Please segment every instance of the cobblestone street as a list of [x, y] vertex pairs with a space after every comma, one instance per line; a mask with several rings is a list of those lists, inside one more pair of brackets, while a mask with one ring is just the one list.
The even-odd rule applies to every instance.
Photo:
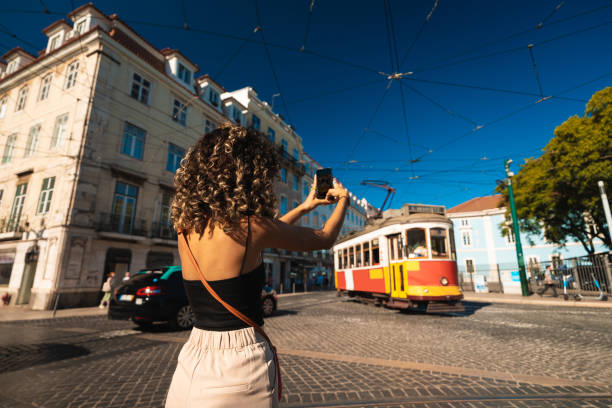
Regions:
[[[279, 349], [284, 384], [283, 407], [326, 406], [413, 407], [612, 407], [612, 309], [553, 308], [538, 306], [467, 303], [466, 313], [451, 316], [405, 313], [358, 303], [330, 292], [281, 297], [277, 315], [267, 319], [265, 327]], [[145, 333], [130, 322], [108, 320], [102, 315], [0, 323], [0, 407], [162, 407], [181, 346], [189, 332], [175, 332], [161, 326]]]

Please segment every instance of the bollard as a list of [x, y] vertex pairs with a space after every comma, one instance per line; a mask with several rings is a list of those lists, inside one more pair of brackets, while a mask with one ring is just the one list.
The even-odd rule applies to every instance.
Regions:
[[58, 306], [60, 295], [59, 293], [56, 293], [56, 297], [53, 310], [52, 317], [55, 317], [57, 308]]
[[293, 282], [292, 287], [292, 292], [295, 293], [295, 282]]

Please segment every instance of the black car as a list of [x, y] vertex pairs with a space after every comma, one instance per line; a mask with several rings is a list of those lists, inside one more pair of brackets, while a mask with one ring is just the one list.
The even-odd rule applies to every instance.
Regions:
[[[183, 284], [180, 266], [168, 266], [158, 270], [143, 270], [138, 272], [122, 285], [114, 291], [110, 302], [108, 315], [110, 319], [130, 320], [142, 327], [149, 327], [155, 322], [166, 322], [175, 329], [190, 329], [194, 323], [194, 316], [188, 301]], [[266, 286], [262, 292], [262, 305], [264, 316], [271, 316], [277, 308], [277, 294], [271, 287]]]

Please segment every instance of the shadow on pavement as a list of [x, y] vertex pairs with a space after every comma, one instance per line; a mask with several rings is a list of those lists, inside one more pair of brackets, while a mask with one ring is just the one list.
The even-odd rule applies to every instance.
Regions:
[[491, 305], [493, 303], [478, 302], [462, 301], [462, 306], [463, 304], [465, 310], [462, 312], [427, 312], [420, 310], [400, 310], [400, 313], [408, 314], [429, 315], [443, 317], [464, 317], [473, 315], [478, 310]]
[[2, 367], [1, 373], [19, 370], [37, 365], [45, 364], [73, 358], [91, 354], [87, 348], [76, 345], [56, 343], [41, 343], [39, 344], [22, 346], [10, 347], [0, 349], [0, 363]]
[[299, 314], [298, 312], [293, 310], [289, 310], [277, 309], [274, 313], [274, 314], [265, 318], [266, 319], [268, 319], [282, 316], [289, 315], [295, 315]]

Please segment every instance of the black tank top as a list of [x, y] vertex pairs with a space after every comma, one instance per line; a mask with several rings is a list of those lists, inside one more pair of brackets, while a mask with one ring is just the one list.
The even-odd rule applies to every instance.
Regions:
[[[265, 268], [263, 262], [257, 267], [244, 275], [243, 273], [250, 237], [250, 216], [247, 220], [247, 235], [245, 249], [240, 270], [242, 275], [232, 278], [208, 282], [212, 289], [228, 304], [232, 306], [260, 326], [264, 325], [261, 294], [265, 281]], [[200, 280], [187, 280], [183, 279], [185, 290], [195, 318], [194, 326], [198, 329], [216, 331], [223, 331], [243, 329], [249, 326], [230, 312], [217, 300], [211, 295]]]
[[[223, 300], [238, 310], [260, 326], [264, 325], [263, 316], [261, 294], [265, 281], [265, 269], [262, 262], [258, 267], [248, 273], [232, 278], [214, 281], [209, 281], [210, 286]], [[195, 317], [195, 328], [214, 331], [223, 331], [243, 329], [249, 326], [231, 313], [213, 297], [199, 280], [183, 280], [187, 296]]]

